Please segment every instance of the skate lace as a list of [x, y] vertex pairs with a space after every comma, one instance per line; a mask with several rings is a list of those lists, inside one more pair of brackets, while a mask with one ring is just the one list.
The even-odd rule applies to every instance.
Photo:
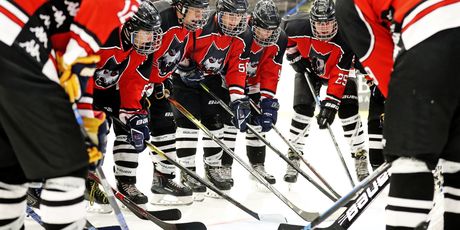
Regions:
[[367, 162], [367, 152], [364, 150], [359, 150], [354, 154], [353, 158], [355, 158], [355, 166], [357, 174], [361, 176], [368, 175]]
[[200, 185], [202, 184], [191, 176], [187, 174], [186, 173], [185, 177], [187, 181], [191, 184], [196, 185]]
[[253, 167], [255, 171], [256, 171], [265, 178], [266, 177], [270, 177], [272, 176], [268, 174], [265, 170], [265, 169], [264, 165], [254, 165]]
[[[288, 164], [286, 174], [292, 175], [296, 175], [298, 173], [295, 169], [295, 168]], [[300, 166], [299, 160], [295, 159], [294, 159], [290, 161], [292, 162], [292, 163], [298, 167]]]
[[223, 171], [221, 167], [213, 167], [209, 169], [209, 172], [211, 176], [212, 177], [217, 180], [219, 181], [223, 180], [223, 179], [222, 175]]
[[177, 183], [171, 179], [168, 179], [167, 181], [168, 187], [172, 188], [176, 190], [181, 190], [186, 186], [183, 186]]
[[89, 193], [89, 201], [90, 205], [93, 205], [95, 203], [96, 197], [100, 198], [100, 201], [103, 203], [108, 203], [108, 199], [105, 193], [101, 190], [99, 188], [97, 183], [92, 183], [90, 192]]
[[142, 194], [137, 188], [134, 184], [122, 184], [122, 186], [123, 190], [124, 190], [129, 194], [132, 196], [137, 196]]
[[221, 171], [222, 178], [227, 179], [225, 180], [232, 179], [231, 170], [231, 168], [229, 167], [223, 167], [220, 169]]

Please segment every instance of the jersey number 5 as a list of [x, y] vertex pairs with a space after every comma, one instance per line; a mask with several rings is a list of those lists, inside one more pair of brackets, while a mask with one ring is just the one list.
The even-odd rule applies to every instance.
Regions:
[[246, 73], [246, 65], [243, 63], [239, 63], [238, 66], [238, 71], [242, 73]]

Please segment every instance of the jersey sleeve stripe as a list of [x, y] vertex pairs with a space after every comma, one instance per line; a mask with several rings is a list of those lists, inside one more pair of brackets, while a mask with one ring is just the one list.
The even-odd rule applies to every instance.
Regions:
[[72, 24], [69, 29], [80, 37], [82, 41], [89, 45], [93, 52], [97, 52], [98, 51], [100, 47], [98, 43], [94, 38], [94, 36], [90, 35], [87, 31], [78, 25], [76, 24]]

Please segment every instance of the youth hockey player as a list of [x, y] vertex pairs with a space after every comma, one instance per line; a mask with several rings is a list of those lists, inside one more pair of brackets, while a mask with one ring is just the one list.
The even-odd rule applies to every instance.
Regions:
[[460, 19], [458, 15], [460, 8], [460, 1], [396, 1], [344, 0], [337, 6], [339, 24], [344, 35], [363, 65], [367, 73], [376, 80], [379, 88], [387, 98], [385, 106], [384, 137], [386, 141], [384, 152], [386, 160], [392, 163], [392, 171], [386, 217], [387, 229], [412, 229], [422, 222], [427, 220], [428, 214], [433, 205], [434, 188], [432, 171], [438, 162], [442, 164], [444, 203], [444, 229], [457, 229], [460, 223], [460, 181], [459, 96], [458, 85], [459, 73], [453, 68], [460, 58], [460, 45], [458, 41], [460, 34]]
[[[41, 196], [41, 219], [46, 229], [83, 229], [86, 223], [83, 196], [89, 160], [94, 164], [102, 155], [86, 144], [71, 104], [80, 98], [85, 83], [95, 70], [95, 64], [99, 58], [93, 55], [107, 39], [111, 31], [132, 15], [132, 10], [137, 8], [137, 2], [123, 1], [61, 1], [30, 1], [1, 1], [0, 6], [0, 50], [0, 70], [2, 74], [0, 80], [0, 159], [0, 229], [23, 229], [26, 204], [27, 181], [45, 180]], [[99, 125], [104, 124], [104, 120], [91, 117], [85, 117], [83, 123], [90, 137], [98, 136]], [[97, 143], [98, 138], [93, 138], [93, 142]]]
[[[122, 26], [112, 31], [111, 36], [98, 53], [102, 57], [94, 76], [94, 106], [107, 112], [112, 116], [119, 117], [130, 129], [129, 134], [119, 126], [114, 124], [114, 129], [117, 136], [114, 146], [115, 174], [118, 190], [137, 204], [143, 204], [147, 203], [147, 197], [138, 190], [135, 186], [136, 179], [135, 174], [135, 166], [132, 170], [133, 165], [137, 166], [137, 154], [145, 149], [144, 140], [149, 140], [148, 120], [147, 116], [148, 112], [146, 107], [142, 105], [142, 99], [149, 77], [152, 66], [152, 53], [160, 47], [163, 32], [161, 28], [162, 21], [157, 7], [151, 1], [144, 1], [140, 6], [138, 12]], [[126, 162], [122, 160], [132, 158], [136, 159], [135, 163]], [[87, 104], [81, 103], [79, 109], [84, 109]], [[83, 102], [91, 102], [89, 95]]]
[[[281, 22], [278, 10], [274, 2], [270, 0], [258, 1], [253, 11], [250, 22], [253, 38], [246, 74], [246, 93], [255, 103], [259, 105], [263, 115], [257, 115], [256, 110], [251, 112], [252, 116], [249, 123], [254, 126], [258, 132], [268, 132], [271, 128], [272, 124], [276, 123], [279, 105], [278, 101], [275, 97], [277, 86], [280, 75], [283, 58], [287, 43], [287, 37], [283, 30], [279, 27]], [[274, 184], [276, 181], [274, 176], [266, 172], [264, 167], [265, 159], [265, 144], [249, 131], [246, 135], [247, 146], [246, 149], [249, 160], [253, 168], [263, 176], [269, 183]], [[234, 150], [237, 131], [236, 127], [230, 123], [230, 117], [225, 125], [224, 138], [224, 143]], [[232, 168], [233, 159], [228, 154], [224, 153], [222, 160], [222, 171], [223, 177], [233, 185]]]
[[[174, 88], [172, 96], [195, 116], [217, 137], [222, 138], [223, 132], [223, 120], [221, 114], [225, 113], [217, 102], [210, 97], [200, 86], [200, 82], [206, 85], [214, 92], [221, 97], [230, 97], [231, 108], [237, 115], [233, 122], [240, 131], [246, 131], [246, 124], [250, 111], [248, 98], [244, 96], [244, 91], [247, 61], [252, 37], [247, 27], [247, 14], [248, 2], [244, 0], [218, 0], [217, 5], [217, 12], [212, 14], [208, 22], [201, 31], [193, 34], [185, 60], [180, 65], [173, 79]], [[197, 127], [174, 108], [174, 115], [178, 127], [176, 133], [176, 145], [179, 161], [191, 170], [196, 170], [195, 159], [198, 131]], [[207, 178], [222, 191], [231, 189], [231, 184], [222, 177], [221, 163], [222, 149], [210, 138], [204, 136], [203, 141], [205, 173]], [[183, 172], [181, 172], [181, 181], [197, 192], [204, 192], [207, 188]], [[221, 77], [225, 75], [225, 80]]]
[[[160, 1], [154, 4], [160, 5], [160, 13], [163, 20], [162, 28], [165, 32], [160, 49], [153, 54], [153, 63], [152, 72], [150, 76], [150, 82], [153, 83], [153, 92], [149, 99], [151, 104], [149, 109], [150, 121], [149, 126], [152, 138], [152, 143], [165, 152], [171, 159], [176, 159], [176, 142], [175, 138], [176, 126], [170, 103], [166, 100], [169, 96], [172, 86], [171, 75], [185, 54], [187, 42], [190, 42], [190, 33], [202, 28], [209, 18], [209, 4], [208, 0], [174, 0], [172, 7], [165, 1]], [[174, 181], [176, 168], [166, 160], [152, 152], [152, 159], [154, 163], [154, 175], [151, 190], [154, 194], [151, 204], [189, 204], [193, 202], [192, 191], [189, 187], [178, 184]], [[178, 199], [166, 199], [164, 195], [172, 195]], [[202, 200], [203, 196], [195, 196], [195, 200], [199, 201]]]
[[[364, 148], [365, 142], [360, 117], [358, 113], [357, 86], [355, 81], [348, 81], [348, 75], [353, 55], [337, 31], [337, 22], [335, 18], [334, 4], [332, 0], [316, 0], [313, 4], [310, 14], [300, 13], [287, 17], [282, 24], [289, 38], [287, 53], [287, 58], [296, 72], [293, 106], [295, 113], [291, 123], [290, 139], [295, 147], [300, 150], [304, 149], [305, 142], [315, 109], [315, 102], [314, 97], [318, 96], [322, 85], [327, 85], [327, 97], [321, 101], [320, 111], [317, 117], [317, 122], [320, 129], [324, 129], [333, 122], [337, 112], [342, 122], [345, 137], [348, 141], [355, 163], [357, 177], [360, 181], [369, 175], [367, 167], [367, 152]], [[296, 182], [298, 173], [289, 164], [283, 180], [290, 183]], [[299, 158], [289, 150], [288, 155], [295, 165], [299, 165]], [[313, 85], [316, 95], [312, 95], [304, 75], [308, 76]], [[305, 128], [307, 132], [301, 135]]]

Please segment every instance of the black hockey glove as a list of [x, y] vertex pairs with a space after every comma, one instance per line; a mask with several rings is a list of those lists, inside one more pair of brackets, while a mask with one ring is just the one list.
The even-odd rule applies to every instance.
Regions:
[[336, 114], [339, 108], [339, 103], [337, 102], [338, 101], [325, 99], [321, 102], [319, 115], [318, 113], [317, 117], [317, 121], [320, 129], [324, 129], [327, 128], [328, 123], [330, 126], [333, 122]]
[[238, 99], [230, 103], [230, 107], [234, 115], [232, 119], [232, 122], [236, 128], [240, 130], [241, 132], [245, 132], [247, 129], [247, 121], [248, 123], [250, 117], [251, 111], [250, 105], [248, 97], [244, 97], [240, 99]]
[[295, 71], [299, 73], [303, 73], [307, 72], [307, 68], [308, 69], [311, 67], [309, 62], [308, 59], [302, 57], [300, 53], [298, 52], [291, 54], [286, 54], [286, 58]]
[[170, 78], [166, 78], [162, 83], [155, 83], [153, 88], [153, 92], [156, 99], [160, 99], [167, 98], [170, 96], [170, 92], [172, 91], [173, 85], [172, 81]]
[[175, 72], [179, 75], [186, 86], [194, 88], [199, 88], [199, 83], [205, 79], [203, 71], [200, 70], [194, 62], [192, 62], [189, 66], [185, 66], [179, 65], [177, 71]]
[[142, 152], [145, 148], [145, 141], [148, 141], [150, 138], [150, 132], [148, 126], [149, 122], [148, 115], [144, 114], [132, 114], [120, 112], [120, 119], [125, 122], [128, 127], [130, 131], [128, 135], [128, 141], [133, 145], [137, 152]]
[[277, 99], [271, 98], [264, 98], [260, 103], [261, 114], [256, 118], [257, 124], [259, 124], [262, 128], [261, 132], [267, 132], [272, 129], [272, 125], [276, 124], [277, 119], [277, 115], [279, 107], [279, 104]]

